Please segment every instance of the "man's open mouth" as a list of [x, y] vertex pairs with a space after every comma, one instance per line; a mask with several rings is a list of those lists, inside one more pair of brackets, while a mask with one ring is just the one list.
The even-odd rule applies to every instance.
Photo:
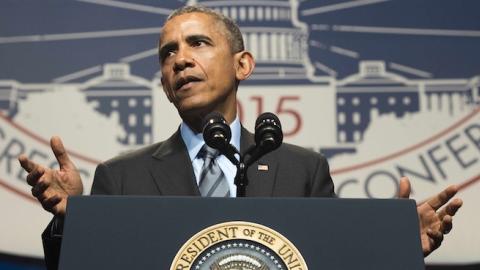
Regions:
[[187, 77], [183, 77], [178, 80], [175, 85], [175, 90], [179, 90], [181, 88], [185, 85], [191, 82], [196, 82], [201, 81], [201, 79], [194, 76], [185, 76]]

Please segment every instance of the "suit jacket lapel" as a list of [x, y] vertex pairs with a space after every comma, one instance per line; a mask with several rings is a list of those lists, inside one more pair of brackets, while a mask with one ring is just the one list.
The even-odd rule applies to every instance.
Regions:
[[179, 130], [176, 131], [170, 138], [161, 144], [152, 156], [152, 161], [150, 165], [150, 171], [162, 196], [201, 196], [194, 175], [192, 164]]
[[[268, 155], [262, 157], [248, 168], [248, 172], [247, 175], [249, 180], [249, 184], [246, 188], [246, 197], [252, 196], [251, 197], [261, 196], [268, 197], [273, 195], [273, 190], [275, 185], [275, 181], [276, 177], [278, 164], [277, 160], [275, 160], [274, 155], [270, 155], [266, 154]], [[242, 127], [241, 132], [241, 142], [240, 151], [244, 154], [250, 146], [254, 145], [254, 136], [248, 131]]]

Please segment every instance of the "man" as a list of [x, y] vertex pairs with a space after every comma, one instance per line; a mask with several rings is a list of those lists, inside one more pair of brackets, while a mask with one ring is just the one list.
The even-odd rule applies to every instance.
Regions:
[[[244, 49], [241, 33], [234, 22], [220, 14], [202, 7], [184, 7], [171, 14], [162, 29], [159, 44], [159, 57], [161, 68], [163, 89], [170, 102], [176, 107], [183, 121], [178, 131], [167, 140], [113, 159], [99, 165], [96, 171], [91, 194], [134, 195], [174, 195], [207, 196], [217, 194], [234, 197], [235, 189], [233, 182], [236, 168], [221, 156], [212, 158], [221, 171], [217, 171], [217, 181], [204, 192], [204, 183], [208, 182], [205, 176], [214, 173], [206, 168], [207, 158], [201, 155], [205, 148], [201, 134], [203, 117], [213, 111], [220, 112], [233, 129], [232, 143], [243, 152], [253, 143], [253, 136], [240, 126], [236, 110], [236, 93], [239, 83], [250, 76], [255, 65], [252, 55]], [[249, 170], [250, 184], [247, 188], [246, 196], [260, 196], [331, 197], [335, 196], [327, 162], [321, 155], [289, 144], [283, 144], [280, 148], [264, 156], [257, 164], [267, 164], [270, 168], [267, 172]], [[32, 193], [47, 211], [51, 212], [56, 216], [43, 235], [47, 264], [56, 267], [61, 237], [62, 218], [65, 214], [66, 205], [68, 196], [81, 194], [83, 190], [79, 174], [58, 137], [52, 137], [51, 147], [60, 165], [60, 170], [53, 170], [35, 163], [24, 156], [19, 157], [20, 164], [28, 172], [27, 181], [32, 187]], [[453, 185], [418, 207], [423, 252], [426, 256], [440, 245], [444, 235], [452, 228], [452, 218], [463, 202], [457, 198], [446, 204], [457, 192]], [[405, 178], [400, 181], [400, 197], [408, 198], [410, 191], [409, 181]]]

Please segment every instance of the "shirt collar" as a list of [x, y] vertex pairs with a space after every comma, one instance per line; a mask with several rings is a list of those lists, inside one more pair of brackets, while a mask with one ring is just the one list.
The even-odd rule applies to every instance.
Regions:
[[[188, 125], [183, 121], [180, 126], [180, 132], [183, 140], [187, 148], [191, 162], [195, 159], [198, 153], [205, 143], [203, 137], [202, 133], [195, 134]], [[230, 128], [232, 133], [232, 137], [230, 143], [236, 148], [240, 151], [240, 141], [241, 127], [240, 122], [238, 116], [237, 116], [234, 121], [230, 124]]]

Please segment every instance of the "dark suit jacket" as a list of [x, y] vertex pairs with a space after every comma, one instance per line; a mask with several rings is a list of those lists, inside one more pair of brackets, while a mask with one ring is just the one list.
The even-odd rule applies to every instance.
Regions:
[[[200, 196], [193, 169], [187, 150], [179, 131], [178, 131], [167, 140], [115, 158], [101, 164], [97, 167], [92, 188], [92, 194], [126, 195], [192, 196]], [[316, 196], [333, 197], [333, 184], [329, 172], [328, 163], [320, 154], [289, 144], [283, 144], [280, 148], [271, 153], [267, 154], [249, 168], [248, 173], [249, 184], [246, 190], [246, 196], [261, 196], [265, 197], [280, 196], [305, 197]], [[253, 135], [246, 130], [242, 128], [241, 137], [241, 151], [245, 151], [254, 141]], [[268, 165], [268, 171], [258, 170], [258, 164]]]
[[[98, 165], [96, 170], [91, 194], [114, 195], [186, 196], [200, 196], [193, 169], [188, 152], [179, 131], [178, 131], [167, 140], [112, 159]], [[328, 164], [324, 157], [319, 154], [300, 147], [285, 143], [276, 150], [264, 156], [250, 167], [247, 174], [249, 181], [246, 191], [246, 197], [260, 196], [265, 197], [334, 197], [334, 186], [330, 176]], [[49, 269], [56, 269], [61, 241], [58, 237], [54, 239], [50, 237], [52, 229], [50, 225], [42, 236], [44, 244], [46, 262]], [[250, 146], [254, 144], [254, 136], [242, 127], [241, 136], [241, 151], [243, 152]], [[258, 165], [268, 165], [268, 170], [258, 170]]]

